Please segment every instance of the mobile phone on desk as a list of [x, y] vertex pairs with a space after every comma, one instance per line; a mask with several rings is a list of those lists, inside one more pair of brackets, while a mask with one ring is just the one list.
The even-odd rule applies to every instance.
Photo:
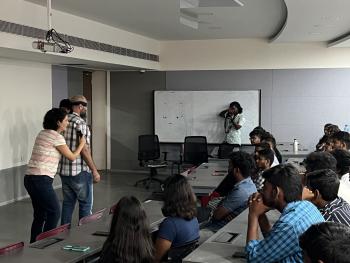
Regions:
[[80, 252], [84, 252], [89, 250], [91, 248], [87, 246], [68, 245], [66, 245], [63, 248], [64, 250], [68, 250]]

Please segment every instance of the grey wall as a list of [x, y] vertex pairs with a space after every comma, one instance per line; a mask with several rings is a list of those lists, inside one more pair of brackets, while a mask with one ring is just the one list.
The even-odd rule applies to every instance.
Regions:
[[53, 64], [52, 69], [52, 105], [53, 107], [57, 107], [59, 106], [59, 102], [63, 99], [68, 98], [68, 71], [66, 67], [54, 66]]
[[297, 70], [273, 70], [273, 77], [271, 111], [266, 113], [271, 115], [272, 123], [272, 133], [275, 134], [279, 141], [290, 141], [294, 138], [297, 138], [309, 148], [314, 147], [323, 133], [323, 125], [326, 123], [332, 123], [337, 124], [342, 130], [345, 124], [350, 124], [350, 118], [349, 106], [350, 98], [350, 69], [299, 69]]
[[138, 72], [112, 72], [111, 75], [111, 138], [111, 169], [138, 169], [137, 153], [138, 135], [153, 133], [153, 90], [165, 90], [165, 72], [146, 72], [142, 74]]
[[112, 169], [131, 169], [137, 166], [137, 136], [140, 134], [153, 132], [153, 103], [152, 90], [250, 90], [261, 89], [261, 123], [264, 128], [272, 132], [278, 141], [292, 141], [295, 137], [304, 145], [312, 149], [323, 133], [323, 125], [328, 122], [338, 124], [341, 129], [346, 123], [350, 125], [350, 113], [348, 109], [350, 98], [350, 69], [301, 69], [291, 70], [246, 70], [224, 71], [188, 71], [158, 72], [148, 72], [143, 75], [138, 73], [122, 72], [111, 74], [111, 103], [112, 165]]
[[65, 98], [69, 98], [75, 95], [79, 94], [83, 94], [83, 73], [84, 69], [56, 66], [52, 66], [52, 97], [53, 107], [58, 107], [60, 100]]
[[[261, 121], [263, 126], [267, 129], [271, 129], [271, 118], [270, 114], [262, 114], [265, 112], [270, 112], [272, 88], [272, 70], [239, 70], [233, 71], [179, 71], [167, 72], [166, 79], [166, 89], [169, 90], [240, 90], [257, 90], [261, 89]], [[234, 98], [232, 98], [233, 102]]]
[[84, 69], [74, 68], [67, 68], [68, 72], [67, 73], [68, 93], [69, 98], [70, 97], [75, 96], [73, 95], [83, 94], [83, 73]]
[[345, 124], [350, 124], [350, 112], [347, 110], [350, 99], [350, 69], [299, 69], [289, 70], [248, 70], [226, 71], [185, 71], [167, 72], [167, 90], [248, 90], [261, 89], [261, 123], [264, 128], [272, 132], [278, 141], [292, 141], [295, 137], [304, 145], [309, 148], [313, 148], [323, 133], [323, 125], [329, 122], [337, 124], [342, 129]]

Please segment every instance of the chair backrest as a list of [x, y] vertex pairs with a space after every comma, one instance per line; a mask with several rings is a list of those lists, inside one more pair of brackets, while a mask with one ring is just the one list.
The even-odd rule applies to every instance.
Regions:
[[48, 231], [44, 232], [40, 234], [36, 237], [36, 241], [38, 241], [44, 239], [48, 237], [51, 237], [56, 235], [60, 233], [68, 231], [70, 227], [70, 226], [69, 222], [68, 224], [62, 225], [58, 227]]
[[2, 255], [9, 252], [23, 247], [24, 246], [24, 242], [17, 242], [19, 243], [15, 243], [4, 246], [6, 247], [1, 247], [0, 250], [0, 255]]
[[229, 158], [231, 153], [235, 150], [239, 150], [240, 146], [241, 145], [235, 144], [231, 144], [223, 143], [219, 145], [218, 156], [221, 159], [227, 159]]
[[159, 140], [157, 135], [140, 135], [138, 138], [138, 160], [141, 161], [157, 160], [160, 156], [160, 151]]
[[183, 159], [184, 163], [189, 163], [197, 166], [201, 164], [202, 163], [208, 162], [208, 157], [207, 140], [205, 136], [187, 136], [186, 138], [185, 136]]
[[180, 247], [171, 248], [168, 252], [168, 262], [179, 263], [181, 263], [183, 258], [184, 258], [199, 246], [198, 239]]
[[105, 208], [101, 210], [84, 217], [79, 220], [78, 226], [80, 226], [84, 224], [96, 221], [102, 218], [104, 214], [104, 213], [107, 208]]

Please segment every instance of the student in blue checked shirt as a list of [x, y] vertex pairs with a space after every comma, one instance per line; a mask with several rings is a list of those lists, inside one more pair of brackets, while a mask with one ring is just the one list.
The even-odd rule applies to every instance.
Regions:
[[[259, 262], [263, 263], [276, 262], [281, 262], [285, 263], [294, 262], [303, 263], [302, 251], [299, 245], [299, 236], [303, 233], [313, 224], [325, 221], [317, 208], [310, 201], [301, 201], [302, 193], [302, 183], [301, 178], [296, 168], [290, 164], [276, 166], [264, 172], [263, 176], [265, 180], [263, 189], [261, 193], [256, 193], [249, 199], [249, 210], [247, 236], [246, 253], [248, 262]], [[271, 226], [267, 217], [266, 212], [272, 209], [276, 209], [282, 214], [273, 226]], [[259, 240], [258, 231], [259, 225], [265, 239]]]

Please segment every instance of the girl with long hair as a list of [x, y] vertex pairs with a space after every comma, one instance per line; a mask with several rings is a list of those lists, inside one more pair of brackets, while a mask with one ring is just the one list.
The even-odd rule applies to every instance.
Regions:
[[149, 263], [153, 262], [153, 248], [149, 226], [149, 223], [147, 219], [146, 214], [139, 201], [135, 196], [128, 196], [120, 199], [115, 209], [113, 216], [109, 235], [103, 247], [99, 262], [102, 263]]
[[199, 239], [199, 226], [196, 214], [196, 198], [189, 183], [185, 177], [181, 175], [175, 175], [167, 182], [164, 194], [164, 205], [162, 209], [163, 215], [166, 217], [160, 225], [155, 245], [155, 262], [160, 262], [169, 250], [171, 248], [181, 247], [191, 243]]

